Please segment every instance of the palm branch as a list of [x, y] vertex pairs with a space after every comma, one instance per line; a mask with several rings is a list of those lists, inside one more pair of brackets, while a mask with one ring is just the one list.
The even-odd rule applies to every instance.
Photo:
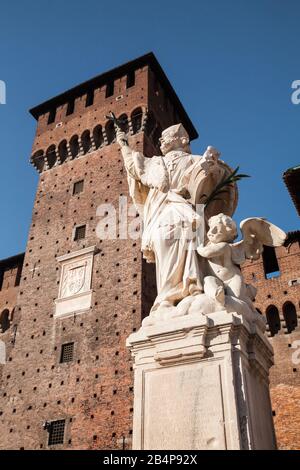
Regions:
[[243, 174], [238, 174], [239, 168], [238, 166], [234, 171], [227, 176], [224, 176], [222, 180], [218, 184], [209, 196], [203, 195], [206, 198], [204, 202], [205, 207], [209, 207], [207, 206], [213, 201], [217, 200], [221, 200], [223, 199], [217, 196], [219, 196], [224, 193], [228, 192], [230, 186], [241, 180], [241, 179], [250, 177], [249, 175]]

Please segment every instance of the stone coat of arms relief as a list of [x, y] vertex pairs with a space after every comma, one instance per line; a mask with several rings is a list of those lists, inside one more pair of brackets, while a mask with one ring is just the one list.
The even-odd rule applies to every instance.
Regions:
[[59, 286], [58, 297], [55, 302], [55, 316], [66, 316], [80, 313], [89, 309], [91, 305], [92, 294], [92, 290], [91, 286], [92, 282], [92, 278], [93, 260], [95, 247], [93, 246], [62, 256], [57, 259], [61, 266], [60, 284]]

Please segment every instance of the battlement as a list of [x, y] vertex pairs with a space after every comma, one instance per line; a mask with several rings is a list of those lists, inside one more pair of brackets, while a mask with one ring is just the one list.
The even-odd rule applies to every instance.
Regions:
[[96, 150], [101, 147], [109, 145], [115, 142], [115, 131], [113, 123], [106, 117], [111, 110], [124, 121], [124, 131], [130, 136], [144, 131], [159, 153], [158, 140], [162, 130], [172, 124], [182, 122], [189, 134], [191, 140], [199, 136], [170, 83], [153, 53], [149, 53], [143, 56], [96, 77], [73, 88], [33, 108], [30, 112], [38, 122], [36, 136], [30, 161], [40, 173], [53, 167]]

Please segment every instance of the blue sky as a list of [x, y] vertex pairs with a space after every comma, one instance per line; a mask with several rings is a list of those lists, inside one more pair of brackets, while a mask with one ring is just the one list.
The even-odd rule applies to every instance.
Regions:
[[194, 153], [202, 153], [207, 145], [215, 145], [222, 153], [222, 158], [234, 167], [239, 165], [242, 171], [251, 175], [251, 179], [240, 182], [240, 203], [235, 217], [237, 221], [250, 216], [265, 216], [286, 230], [299, 229], [299, 219], [281, 178], [284, 169], [300, 164], [300, 106], [291, 103], [291, 83], [300, 78], [300, 21], [300, 2], [296, 0], [174, 0], [104, 1], [13, 0], [0, 2], [0, 79], [7, 83], [7, 105], [0, 105], [0, 163], [1, 167], [0, 206], [2, 225], [0, 244], [0, 259], [25, 250], [33, 202], [38, 176], [28, 162], [35, 130], [35, 122], [28, 112], [29, 108], [85, 80], [145, 53], [151, 51], [155, 53], [200, 134], [199, 139], [192, 145]]

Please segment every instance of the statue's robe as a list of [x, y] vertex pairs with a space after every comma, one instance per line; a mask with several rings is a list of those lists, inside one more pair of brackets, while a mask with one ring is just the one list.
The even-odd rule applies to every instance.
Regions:
[[165, 157], [157, 156], [148, 159], [138, 152], [134, 152], [124, 157], [128, 179], [130, 195], [143, 219], [142, 250], [144, 258], [149, 262], [155, 262], [158, 295], [152, 308], [152, 313], [165, 301], [164, 305], [175, 305], [182, 299], [191, 294], [203, 292], [204, 260], [197, 255], [196, 247], [200, 240], [204, 242], [207, 217], [223, 211], [231, 216], [236, 206], [236, 189], [231, 193], [230, 197], [226, 196], [225, 211], [223, 202], [222, 206], [212, 203], [210, 213], [205, 215], [196, 212], [196, 204], [200, 204], [222, 178], [225, 174], [229, 174], [230, 170], [223, 162], [217, 160], [211, 165], [206, 164], [204, 157], [193, 155], [180, 150], [169, 152]]

